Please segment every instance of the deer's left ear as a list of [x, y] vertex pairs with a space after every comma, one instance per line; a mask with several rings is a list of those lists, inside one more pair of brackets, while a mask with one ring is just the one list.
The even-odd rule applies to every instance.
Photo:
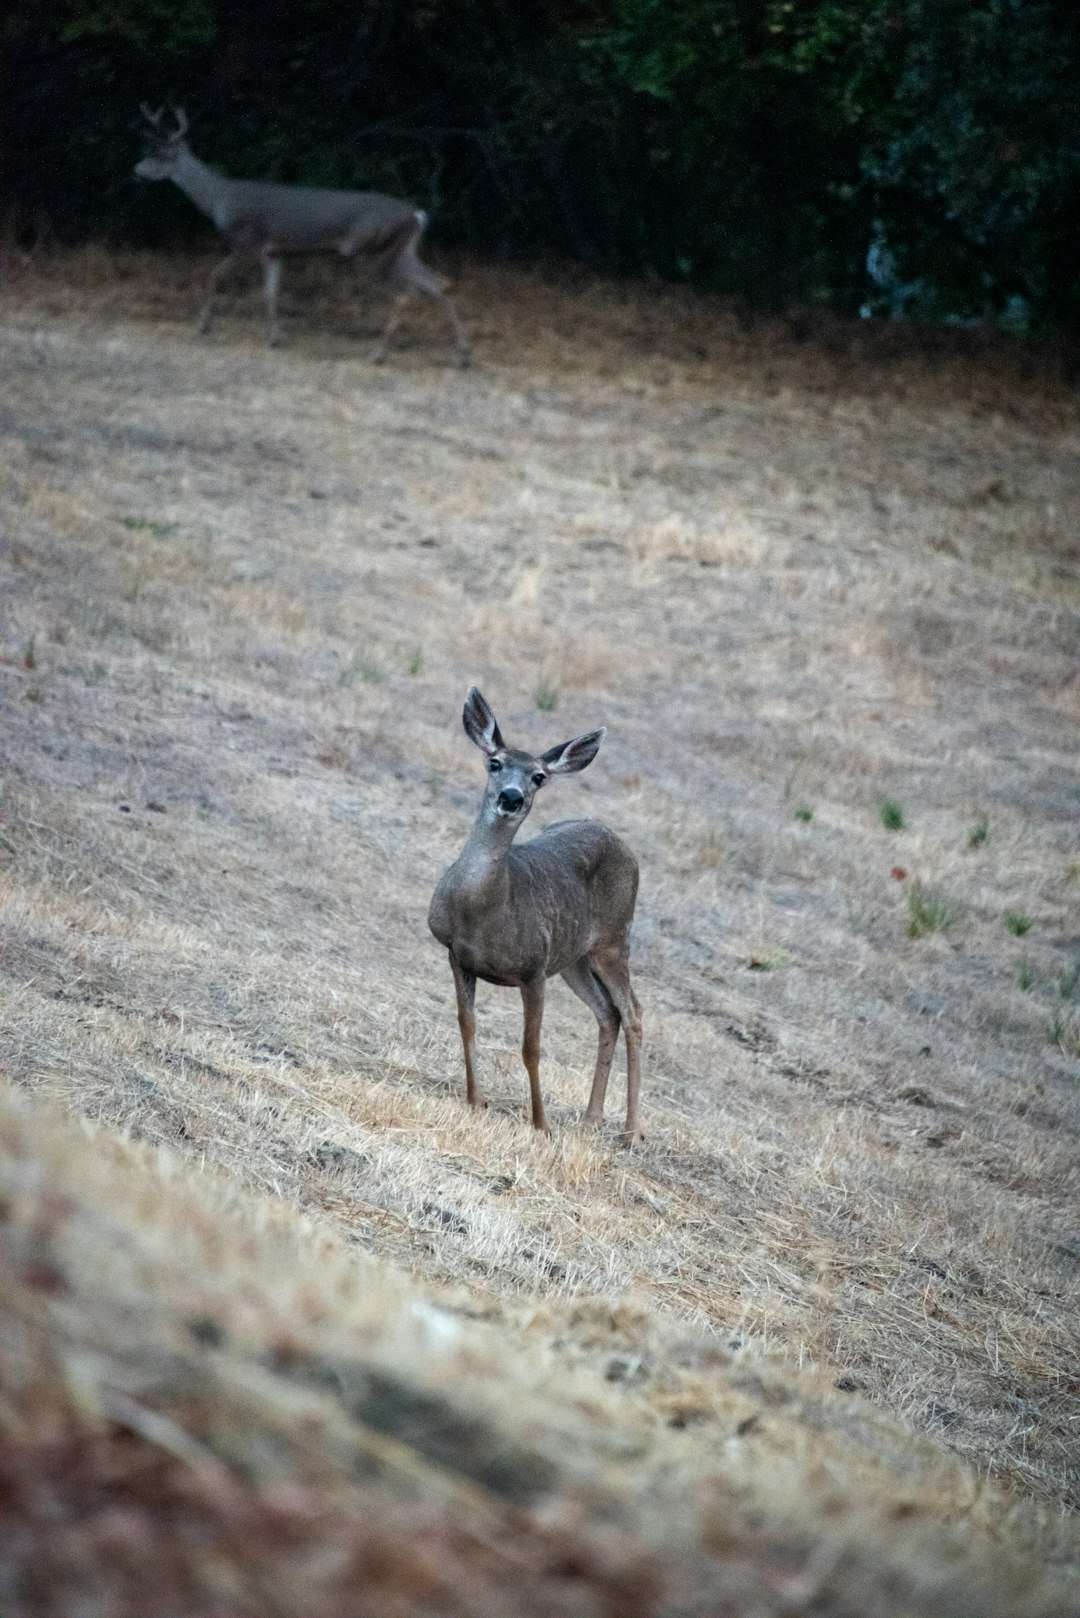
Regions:
[[541, 755], [541, 760], [549, 774], [564, 774], [575, 773], [584, 769], [593, 761], [606, 735], [606, 726], [596, 731], [588, 733], [551, 749]]

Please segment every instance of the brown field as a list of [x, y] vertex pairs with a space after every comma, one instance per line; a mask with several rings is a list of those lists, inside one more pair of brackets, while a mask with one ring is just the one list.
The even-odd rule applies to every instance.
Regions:
[[[673, 292], [465, 265], [457, 290], [478, 363], [456, 371], [436, 312], [417, 310], [383, 369], [364, 358], [382, 312], [311, 270], [286, 280], [289, 347], [265, 350], [257, 298], [239, 299], [208, 340], [190, 330], [206, 264], [92, 252], [8, 265], [0, 290], [0, 1065], [0, 1613], [103, 1618], [544, 1614], [769, 1618], [801, 1614], [1066, 1614], [1080, 1592], [1080, 640], [1080, 412], [1075, 395], [1010, 349], [818, 322], [740, 322], [726, 305]], [[543, 1070], [551, 1136], [529, 1128], [518, 994], [480, 985], [479, 1050], [491, 1111], [467, 1113], [450, 972], [424, 921], [430, 889], [466, 836], [483, 776], [459, 713], [475, 680], [513, 743], [541, 748], [606, 723], [608, 739], [589, 772], [546, 789], [530, 823], [596, 814], [626, 837], [643, 866], [632, 963], [647, 1027], [642, 1150], [620, 1150], [621, 1054], [600, 1137], [579, 1131], [596, 1046], [592, 1017], [558, 982], [547, 1000]]]

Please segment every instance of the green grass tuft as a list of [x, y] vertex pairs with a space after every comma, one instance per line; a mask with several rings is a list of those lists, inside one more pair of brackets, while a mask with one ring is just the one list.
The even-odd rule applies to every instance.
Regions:
[[1080, 998], [1080, 957], [1073, 964], [1059, 975], [1057, 982], [1059, 993], [1062, 999], [1070, 1001]]
[[968, 836], [968, 846], [972, 848], [980, 847], [986, 843], [989, 832], [988, 818], [984, 815], [978, 818], [969, 829]]
[[934, 932], [945, 932], [957, 922], [959, 914], [956, 904], [937, 886], [916, 880], [907, 890], [907, 902], [909, 914], [908, 935], [915, 938]]
[[893, 831], [905, 829], [906, 822], [902, 806], [894, 800], [888, 799], [881, 799], [878, 805], [878, 818], [884, 828]]
[[353, 652], [348, 662], [342, 669], [339, 676], [339, 685], [344, 686], [352, 686], [358, 680], [366, 684], [378, 685], [383, 683], [387, 677], [384, 667], [373, 654]]
[[812, 820], [814, 811], [812, 807], [804, 803], [797, 806], [794, 811], [794, 818], [799, 821], [804, 823], [808, 823]]
[[133, 532], [145, 532], [151, 534], [154, 538], [161, 539], [172, 537], [179, 533], [179, 524], [174, 522], [155, 520], [142, 516], [125, 516], [120, 519], [122, 526]]
[[557, 708], [559, 697], [558, 687], [550, 680], [546, 676], [542, 676], [537, 682], [533, 692], [534, 704], [540, 711], [551, 712]]
[[1009, 911], [1005, 913], [1003, 919], [1006, 930], [1014, 936], [1021, 937], [1026, 935], [1033, 925], [1033, 919], [1021, 913]]
[[789, 964], [790, 957], [782, 950], [778, 950], [769, 955], [751, 956], [748, 962], [749, 971], [764, 973], [775, 971]]
[[1051, 1015], [1047, 1025], [1047, 1035], [1049, 1042], [1070, 1058], [1080, 1058], [1080, 1015], [1055, 1008]]

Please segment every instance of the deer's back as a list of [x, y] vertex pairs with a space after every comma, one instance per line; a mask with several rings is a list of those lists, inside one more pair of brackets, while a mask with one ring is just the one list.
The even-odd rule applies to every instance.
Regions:
[[633, 916], [638, 884], [638, 865], [633, 853], [614, 833], [600, 822], [589, 820], [554, 823], [528, 842], [513, 845], [509, 856], [511, 892], [524, 909], [527, 903], [542, 917], [549, 942], [548, 974], [561, 971], [592, 949], [625, 942]]
[[628, 902], [631, 915], [637, 890], [638, 868], [635, 856], [617, 835], [597, 820], [571, 820], [551, 824], [529, 841], [513, 844], [509, 856], [512, 872], [516, 867], [543, 873], [545, 879], [560, 884], [570, 878], [576, 890], [584, 889], [598, 897], [613, 897], [617, 891]]
[[310, 250], [314, 244], [333, 250], [348, 242], [358, 245], [357, 236], [376, 249], [384, 242], [389, 246], [407, 224], [411, 226], [416, 216], [408, 204], [376, 192], [355, 192], [282, 185], [253, 181], [233, 181], [228, 195], [229, 219], [224, 228], [235, 237], [274, 244], [280, 251]]

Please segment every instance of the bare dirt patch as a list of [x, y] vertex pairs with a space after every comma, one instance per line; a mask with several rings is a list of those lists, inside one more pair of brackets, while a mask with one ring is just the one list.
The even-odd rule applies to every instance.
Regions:
[[[1074, 400], [1009, 357], [884, 353], [860, 330], [801, 345], [782, 324], [741, 332], [729, 310], [700, 301], [467, 268], [458, 290], [480, 363], [461, 374], [421, 310], [385, 369], [366, 363], [365, 322], [332, 282], [293, 287], [290, 348], [264, 351], [256, 304], [240, 303], [209, 342], [190, 334], [202, 264], [81, 255], [14, 273], [3, 291], [0, 898], [3, 1068], [22, 1087], [309, 1213], [345, 1239], [606, 1379], [629, 1422], [664, 1409], [694, 1432], [695, 1466], [722, 1470], [731, 1410], [674, 1395], [649, 1333], [694, 1328], [778, 1367], [811, 1367], [838, 1410], [859, 1410], [883, 1469], [928, 1466], [910, 1428], [1003, 1486], [999, 1519], [1049, 1561], [1075, 1554], [1065, 1507], [1077, 1507], [1080, 862], [1077, 777], [1080, 421]], [[597, 814], [627, 838], [643, 865], [633, 967], [646, 1018], [645, 1151], [628, 1157], [608, 1138], [578, 1133], [595, 1046], [591, 1018], [567, 991], [550, 994], [543, 1061], [552, 1137], [528, 1129], [517, 995], [480, 991], [480, 1045], [492, 1113], [466, 1115], [450, 974], [423, 921], [432, 883], [465, 837], [480, 780], [458, 713], [471, 680], [492, 700], [508, 738], [545, 746], [604, 722], [610, 735], [588, 774], [555, 788], [533, 818]], [[770, 1469], [790, 1429], [757, 1402], [738, 1443]], [[614, 1354], [580, 1300], [629, 1296], [636, 1312]]]

